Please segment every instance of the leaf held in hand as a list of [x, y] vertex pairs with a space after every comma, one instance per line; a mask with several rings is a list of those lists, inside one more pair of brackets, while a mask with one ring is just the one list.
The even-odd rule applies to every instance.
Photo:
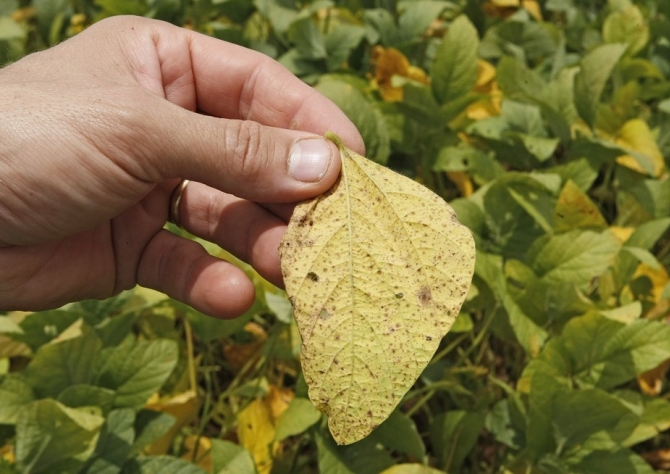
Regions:
[[329, 428], [339, 444], [353, 443], [367, 435], [387, 418], [427, 364], [457, 316], [471, 282], [475, 257], [474, 241], [469, 230], [459, 223], [452, 208], [425, 187], [347, 149], [335, 135], [326, 135], [340, 147], [342, 162], [341, 177], [329, 192], [297, 205], [280, 248], [281, 265], [286, 287], [303, 340], [301, 360], [310, 398], [317, 408], [329, 415]]

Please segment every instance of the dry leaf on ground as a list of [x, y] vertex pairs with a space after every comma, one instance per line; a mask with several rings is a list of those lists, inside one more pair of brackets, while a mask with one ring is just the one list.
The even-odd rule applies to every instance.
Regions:
[[364, 437], [386, 419], [426, 366], [457, 315], [470, 285], [475, 261], [474, 242], [470, 231], [458, 222], [454, 212], [442, 199], [423, 186], [349, 150], [332, 134], [327, 135], [341, 148], [342, 174], [336, 185], [328, 193], [297, 205], [280, 248], [281, 261], [285, 284], [303, 340], [301, 360], [311, 399], [317, 408], [329, 415], [329, 428], [339, 444], [352, 443]]

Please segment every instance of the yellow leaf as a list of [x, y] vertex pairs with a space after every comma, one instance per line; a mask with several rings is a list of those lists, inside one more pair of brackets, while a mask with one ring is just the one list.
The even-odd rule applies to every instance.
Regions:
[[185, 425], [194, 419], [198, 412], [200, 405], [196, 393], [192, 391], [188, 391], [177, 395], [161, 399], [156, 396], [151, 398], [145, 408], [156, 411], [168, 413], [176, 418], [175, 422], [167, 433], [144, 449], [145, 453], [151, 455], [158, 455], [167, 453], [175, 437]]
[[448, 178], [457, 186], [460, 192], [463, 197], [468, 197], [473, 193], [474, 189], [473, 184], [467, 173], [463, 172], [456, 171], [446, 173]]
[[656, 303], [660, 302], [664, 288], [670, 279], [667, 271], [663, 266], [659, 265], [658, 268], [653, 268], [643, 263], [640, 263], [633, 277], [633, 279], [644, 276], [648, 278], [652, 284], [652, 295]]
[[641, 374], [637, 378], [638, 384], [642, 392], [647, 395], [654, 396], [660, 395], [663, 387], [663, 382], [670, 367], [670, 358], [657, 367]]
[[[653, 135], [646, 122], [640, 119], [632, 119], [625, 123], [620, 130], [617, 144], [635, 152], [640, 156], [639, 158], [629, 155], [624, 155], [617, 158], [617, 162], [622, 165], [641, 173], [650, 175], [654, 177], [659, 177], [663, 172], [665, 168], [664, 159]], [[644, 159], [644, 164], [639, 161]]]
[[504, 7], [502, 8], [511, 7], [519, 7], [520, 5], [520, 0], [489, 0], [491, 1], [489, 2], [498, 7]]
[[387, 418], [430, 360], [441, 340], [453, 323], [470, 286], [475, 260], [474, 240], [469, 230], [459, 223], [453, 210], [439, 197], [423, 186], [347, 149], [336, 136], [328, 132], [327, 136], [339, 145], [342, 159], [342, 174], [335, 186], [325, 194], [297, 205], [279, 249], [285, 284], [303, 340], [301, 360], [310, 398], [317, 408], [329, 415], [329, 426], [335, 440], [341, 444], [352, 443], [364, 437]]
[[475, 85], [475, 90], [479, 92], [490, 92], [489, 85], [493, 82], [496, 77], [496, 70], [494, 66], [490, 63], [481, 59], [477, 59], [477, 77]]
[[273, 460], [273, 453], [276, 448], [277, 443], [274, 442], [275, 436], [275, 427], [273, 423], [271, 411], [267, 403], [262, 399], [256, 399], [250, 403], [247, 407], [238, 414], [238, 425], [237, 432], [241, 445], [251, 453], [256, 465], [259, 474], [269, 474], [272, 468]]
[[623, 243], [624, 243], [628, 240], [635, 230], [635, 227], [628, 227], [610, 226], [609, 230]]
[[[207, 472], [211, 472], [213, 468], [211, 454], [212, 443], [210, 438], [202, 436], [203, 437], [198, 437], [198, 435], [190, 435], [184, 439], [183, 448], [184, 446], [184, 452], [181, 457], [183, 460], [192, 461], [195, 453], [195, 463]], [[197, 452], [195, 452], [196, 443], [197, 441]]]
[[501, 111], [502, 95], [496, 80], [496, 71], [495, 67], [486, 61], [478, 59], [478, 73], [474, 91], [483, 94], [487, 94], [486, 98], [477, 101], [469, 105], [466, 110], [467, 117], [472, 120], [481, 120], [488, 117], [500, 115]]
[[5, 460], [12, 464], [14, 464], [16, 460], [15, 459], [14, 448], [12, 444], [7, 444], [1, 447], [0, 448], [0, 457]]
[[406, 56], [398, 50], [393, 48], [384, 48], [380, 46], [375, 46], [372, 52], [371, 59], [375, 66], [374, 84], [377, 86], [382, 97], [386, 101], [401, 101], [403, 98], [403, 87], [395, 85], [393, 80], [395, 76], [403, 77], [419, 83], [428, 83], [427, 77], [424, 71], [416, 66], [412, 66]]
[[537, 21], [542, 22], [543, 19], [540, 6], [536, 0], [522, 0], [522, 7], [530, 13], [530, 15], [534, 17]]
[[555, 208], [553, 224], [555, 232], [562, 232], [578, 228], [590, 228], [603, 229], [607, 227], [607, 223], [597, 206], [593, 202], [572, 180], [568, 180], [561, 191]]
[[444, 471], [437, 470], [422, 464], [399, 464], [386, 469], [380, 474], [443, 474]]
[[288, 388], [278, 387], [274, 385], [271, 385], [266, 396], [266, 402], [270, 410], [271, 417], [274, 424], [279, 417], [289, 406], [294, 396], [294, 392]]

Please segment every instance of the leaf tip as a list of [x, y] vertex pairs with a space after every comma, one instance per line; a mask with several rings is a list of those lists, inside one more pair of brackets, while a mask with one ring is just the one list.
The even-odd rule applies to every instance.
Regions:
[[329, 140], [333, 142], [339, 149], [341, 149], [345, 146], [342, 140], [338, 135], [333, 132], [329, 131], [327, 131], [324, 136]]

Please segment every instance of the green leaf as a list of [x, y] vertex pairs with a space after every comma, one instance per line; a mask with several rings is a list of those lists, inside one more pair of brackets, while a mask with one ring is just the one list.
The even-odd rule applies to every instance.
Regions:
[[276, 428], [275, 439], [279, 441], [283, 440], [287, 437], [303, 433], [310, 427], [316, 423], [321, 417], [321, 413], [315, 408], [311, 401], [305, 398], [294, 397], [291, 401], [287, 409], [280, 415], [275, 424]]
[[386, 451], [382, 449], [373, 441], [367, 438], [347, 446], [338, 446], [332, 438], [329, 433], [319, 430], [313, 430], [317, 448], [318, 472], [325, 474], [378, 474], [395, 463]]
[[484, 184], [494, 180], [503, 175], [505, 171], [498, 161], [494, 160], [490, 155], [470, 146], [449, 146], [441, 149], [433, 167], [433, 171], [470, 171], [473, 178], [478, 184]]
[[577, 464], [571, 467], [578, 474], [653, 474], [657, 472], [641, 457], [633, 451], [624, 449], [615, 452], [607, 451], [597, 451], [589, 454]]
[[388, 10], [380, 8], [373, 9], [366, 9], [364, 12], [364, 19], [379, 35], [372, 39], [371, 36], [368, 32], [368, 41], [372, 43], [376, 43], [378, 39], [385, 46], [397, 46], [400, 41], [399, 39], [400, 34], [395, 24], [393, 16]]
[[432, 90], [439, 103], [443, 104], [457, 99], [465, 95], [473, 89], [477, 78], [477, 63], [479, 39], [476, 29], [464, 14], [451, 23], [447, 32], [438, 48], [431, 68]]
[[34, 352], [43, 345], [51, 341], [82, 317], [81, 313], [70, 311], [54, 310], [28, 314], [19, 324], [24, 334], [11, 335], [13, 339], [26, 343]]
[[584, 192], [587, 192], [591, 187], [598, 175], [598, 169], [595, 165], [585, 158], [581, 158], [564, 164], [545, 169], [543, 172], [560, 175], [564, 183], [569, 180], [573, 181], [575, 185]]
[[337, 25], [325, 36], [324, 45], [327, 53], [328, 69], [332, 71], [342, 68], [343, 64], [347, 62], [351, 53], [361, 42], [365, 34], [365, 28], [353, 25]]
[[620, 249], [621, 243], [611, 232], [605, 231], [600, 233], [592, 231], [574, 230], [563, 234], [550, 236], [538, 240], [528, 252], [528, 261], [536, 273], [547, 283], [559, 283], [563, 282], [581, 285], [588, 283], [592, 278], [602, 275], [612, 264]]
[[416, 41], [429, 27], [432, 22], [446, 9], [455, 6], [452, 2], [433, 0], [406, 0], [399, 2], [398, 8], [401, 12], [398, 22], [398, 28], [403, 37], [404, 42]]
[[96, 384], [116, 391], [115, 407], [121, 407], [140, 408], [153, 393], [159, 390], [175, 368], [178, 358], [178, 347], [176, 342], [165, 339], [149, 341], [135, 341], [128, 339], [121, 345], [116, 347], [103, 349], [95, 360], [95, 378]]
[[290, 26], [298, 16], [298, 12], [296, 9], [286, 6], [292, 2], [279, 2], [275, 0], [254, 0], [253, 3], [261, 14], [271, 23], [272, 27], [277, 34], [282, 35], [286, 34]]
[[484, 280], [494, 293], [499, 301], [501, 301], [508, 315], [510, 325], [518, 341], [525, 350], [531, 354], [537, 354], [548, 336], [546, 331], [537, 324], [527, 315], [523, 311], [510, 295], [507, 288], [507, 282], [503, 270], [503, 262], [502, 257], [477, 251], [475, 274]]
[[89, 330], [85, 330], [82, 336], [56, 343], [44, 345], [39, 348], [25, 372], [26, 379], [33, 387], [37, 394], [41, 397], [48, 397], [57, 398], [61, 392], [72, 385], [83, 384], [90, 384], [93, 379], [93, 365], [96, 355], [101, 349], [101, 341]]
[[608, 43], [628, 43], [628, 54], [634, 55], [644, 48], [649, 40], [650, 33], [648, 24], [639, 7], [632, 4], [612, 12], [605, 18], [603, 25], [603, 39]]
[[213, 474], [256, 474], [256, 467], [253, 458], [250, 453], [239, 445], [228, 441], [217, 439], [211, 439], [212, 447], [210, 453], [212, 461]]
[[278, 320], [285, 324], [290, 324], [292, 320], [292, 306], [284, 293], [278, 294], [267, 291], [265, 293], [265, 297], [268, 308], [274, 313]]
[[614, 428], [622, 417], [628, 413], [628, 409], [615, 397], [601, 390], [595, 389], [587, 389], [559, 393], [552, 402], [552, 422], [554, 427], [556, 440], [559, 445], [564, 448], [578, 444], [585, 440], [592, 434], [602, 430], [609, 430]]
[[26, 382], [21, 374], [10, 374], [3, 378], [0, 387], [0, 424], [15, 424], [25, 406], [35, 399], [31, 386]]
[[108, 413], [111, 409], [113, 405], [115, 397], [114, 391], [107, 389], [90, 385], [80, 384], [72, 385], [64, 389], [58, 396], [58, 401], [64, 405], [71, 408], [99, 407], [103, 413]]
[[541, 370], [532, 371], [533, 367], [529, 365], [523, 374], [522, 381], [524, 385], [529, 381], [528, 388], [528, 404], [527, 427], [525, 435], [526, 439], [526, 446], [530, 460], [536, 460], [544, 454], [556, 451], [556, 441], [553, 435], [553, 415], [552, 411], [553, 401], [558, 395], [568, 390], [565, 384], [552, 374]]
[[326, 45], [323, 35], [314, 21], [310, 18], [303, 18], [292, 23], [288, 30], [288, 40], [295, 44], [298, 52], [302, 58], [309, 59], [325, 59], [327, 55]]
[[651, 220], [636, 227], [632, 234], [624, 244], [626, 246], [638, 247], [650, 250], [661, 237], [663, 236], [670, 226], [670, 218], [663, 218], [661, 219]]
[[597, 112], [601, 96], [607, 81], [614, 68], [624, 53], [627, 47], [625, 44], [607, 44], [598, 47], [582, 58], [581, 63], [581, 71], [575, 76], [574, 91], [574, 97], [575, 105], [580, 115], [589, 126], [593, 127], [595, 124]]
[[82, 460], [87, 458], [93, 450], [100, 429], [104, 422], [104, 418], [80, 410], [68, 408], [51, 399], [45, 399], [32, 403], [23, 409], [19, 417], [16, 428], [17, 435], [15, 452], [18, 465], [23, 473], [44, 472], [59, 472], [55, 467], [68, 459]]
[[438, 464], [449, 472], [458, 472], [463, 462], [474, 446], [480, 433], [484, 427], [485, 417], [484, 412], [453, 410], [436, 416], [430, 426], [430, 436], [438, 458]]
[[[484, 197], [484, 207], [487, 236], [491, 243], [492, 250], [503, 254], [507, 257], [524, 260], [532, 243], [547, 232], [552, 218], [555, 201], [552, 191], [542, 183], [527, 174], [509, 172], [497, 180], [486, 190]], [[556, 181], [561, 182], [556, 175]]]
[[135, 436], [134, 424], [135, 418], [134, 410], [127, 408], [115, 410], [109, 413], [101, 432], [94, 452], [87, 462], [80, 474], [118, 474], [129, 457]]
[[391, 450], [407, 454], [418, 460], [423, 460], [426, 455], [426, 450], [422, 439], [413, 420], [397, 409], [369, 436]]
[[5, 334], [21, 334], [24, 332], [20, 325], [14, 322], [13, 320], [6, 316], [0, 316], [0, 333]]
[[188, 461], [171, 456], [162, 455], [160, 456], [154, 456], [140, 457], [126, 464], [122, 470], [122, 474], [206, 474], [206, 472], [199, 466]]
[[348, 117], [356, 126], [360, 132], [365, 142], [368, 158], [380, 163], [386, 163], [390, 150], [390, 140], [385, 123], [380, 111], [360, 90], [345, 79], [334, 75], [328, 75], [321, 78], [315, 89], [333, 101]]
[[167, 413], [152, 411], [154, 410], [145, 409], [138, 412], [134, 421], [136, 435], [132, 447], [131, 456], [136, 455], [142, 451], [142, 449], [160, 438], [169, 431], [176, 421], [175, 417]]
[[499, 85], [505, 96], [511, 99], [519, 98], [526, 99], [538, 99], [543, 96], [547, 88], [547, 84], [539, 74], [529, 69], [518, 59], [511, 56], [504, 56], [500, 61], [498, 65], [496, 76]]

